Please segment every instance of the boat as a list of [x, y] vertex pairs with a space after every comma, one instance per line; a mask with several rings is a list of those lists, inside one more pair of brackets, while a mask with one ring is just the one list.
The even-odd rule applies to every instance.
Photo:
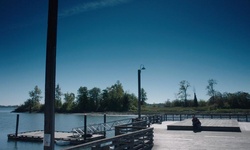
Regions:
[[55, 143], [60, 146], [63, 146], [70, 145], [70, 141], [62, 140], [55, 140]]

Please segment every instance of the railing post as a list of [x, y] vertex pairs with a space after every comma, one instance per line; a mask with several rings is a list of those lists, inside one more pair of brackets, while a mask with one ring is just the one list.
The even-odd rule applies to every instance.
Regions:
[[19, 122], [19, 114], [17, 114], [16, 123], [16, 131], [15, 135], [17, 138], [18, 134]]
[[173, 115], [173, 122], [174, 120], [174, 113]]
[[104, 114], [104, 136], [106, 139], [106, 114]]
[[120, 135], [120, 126], [116, 126], [115, 129], [115, 136]]
[[180, 115], [180, 122], [182, 120], [181, 113]]

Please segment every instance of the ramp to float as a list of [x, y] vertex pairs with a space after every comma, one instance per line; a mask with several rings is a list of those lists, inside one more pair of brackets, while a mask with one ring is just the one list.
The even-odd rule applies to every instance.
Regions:
[[[234, 132], [241, 132], [240, 128], [238, 124], [238, 121], [233, 119], [200, 119], [202, 130], [203, 131], [217, 131]], [[170, 130], [193, 130], [192, 123], [192, 119], [185, 119], [185, 120], [168, 125], [167, 124], [167, 129]]]

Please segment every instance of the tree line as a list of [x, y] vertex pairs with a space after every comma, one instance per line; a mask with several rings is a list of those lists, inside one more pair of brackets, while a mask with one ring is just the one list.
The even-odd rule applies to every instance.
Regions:
[[190, 96], [187, 91], [189, 87], [191, 87], [190, 83], [186, 80], [182, 80], [179, 84], [180, 87], [177, 95], [178, 99], [172, 101], [168, 100], [164, 103], [165, 107], [196, 107], [200, 106], [201, 107], [208, 106], [212, 108], [213, 109], [234, 109], [238, 108], [243, 109], [250, 109], [250, 94], [246, 92], [238, 91], [240, 92], [230, 93], [226, 92], [222, 93], [214, 89], [217, 82], [215, 79], [210, 79], [208, 80], [208, 84], [206, 87], [207, 93], [210, 97], [207, 101], [203, 100], [198, 101], [196, 96], [196, 92], [194, 90], [194, 95], [193, 99], [187, 99], [188, 96]]
[[[121, 112], [130, 111], [136, 111], [138, 104], [138, 98], [133, 94], [124, 91], [122, 84], [118, 80], [115, 84], [103, 90], [99, 88], [95, 87], [91, 89], [81, 86], [78, 90], [76, 95], [72, 92], [62, 93], [59, 84], [55, 87], [55, 112], [68, 113], [98, 112], [111, 111]], [[250, 109], [250, 94], [245, 92], [227, 93], [228, 92], [222, 93], [214, 89], [218, 81], [213, 79], [209, 79], [206, 87], [207, 93], [210, 97], [208, 100], [197, 100], [195, 89], [193, 94], [193, 98], [189, 99], [187, 98], [191, 95], [187, 91], [191, 86], [189, 82], [185, 80], [180, 81], [179, 86], [179, 90], [177, 95], [177, 99], [173, 100], [167, 100], [164, 104], [165, 107], [201, 107], [208, 106], [213, 109], [225, 109], [229, 108], [232, 109], [239, 108], [246, 109]], [[14, 111], [19, 112], [44, 112], [44, 104], [41, 104], [40, 102], [42, 98], [41, 94], [42, 92], [36, 85], [34, 90], [30, 91], [29, 94], [30, 98], [28, 99], [20, 106]], [[141, 92], [142, 104], [146, 104], [147, 94], [142, 87]]]
[[[120, 112], [137, 110], [138, 100], [135, 95], [124, 91], [122, 84], [118, 80], [115, 84], [103, 90], [99, 88], [95, 87], [89, 90], [87, 87], [80, 87], [77, 92], [77, 95], [68, 92], [63, 94], [59, 85], [56, 86], [55, 91], [55, 112], [64, 113], [77, 113], [92, 112], [115, 111]], [[36, 85], [34, 90], [30, 91], [29, 94], [30, 98], [25, 101], [25, 102], [14, 111], [18, 112], [44, 112], [44, 104], [39, 103], [42, 100], [41, 91]], [[147, 96], [145, 91], [142, 87], [141, 93], [142, 95], [142, 104], [147, 100]]]

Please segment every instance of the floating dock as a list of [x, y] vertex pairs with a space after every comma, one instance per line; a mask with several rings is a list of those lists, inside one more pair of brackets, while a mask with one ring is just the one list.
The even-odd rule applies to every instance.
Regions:
[[[106, 137], [102, 134], [94, 134], [91, 136], [87, 136], [85, 141], [83, 136], [78, 136], [74, 133], [72, 132], [56, 131], [55, 134], [55, 141], [58, 140], [66, 141], [70, 141], [71, 146], [72, 145], [84, 143], [101, 139], [105, 138]], [[16, 137], [16, 134], [8, 134], [8, 139], [11, 140], [22, 141], [39, 142], [43, 142], [44, 135], [44, 131], [42, 130], [37, 130], [35, 131], [31, 131], [18, 133]]]
[[[237, 120], [231, 119], [200, 119], [202, 131], [219, 131], [236, 132], [241, 132], [239, 125]], [[167, 124], [167, 129], [170, 130], [193, 130], [192, 123], [192, 119], [185, 119], [185, 120], [168, 125]]]

